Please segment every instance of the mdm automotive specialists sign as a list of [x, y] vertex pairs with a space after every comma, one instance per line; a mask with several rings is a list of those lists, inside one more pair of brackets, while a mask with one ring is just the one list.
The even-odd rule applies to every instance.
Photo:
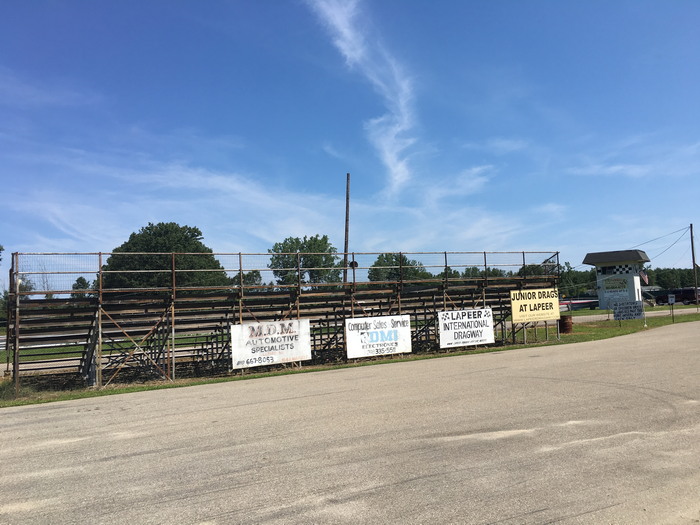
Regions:
[[237, 369], [258, 366], [309, 360], [311, 359], [310, 324], [308, 319], [294, 320], [254, 323], [246, 323], [238, 325], [231, 325], [231, 340], [233, 368]]
[[551, 320], [556, 320], [560, 318], [559, 301], [558, 292], [556, 288], [550, 289], [540, 289], [518, 290], [510, 292], [512, 323], [524, 323]]
[[345, 335], [348, 358], [357, 358], [411, 352], [411, 328], [409, 315], [370, 317], [346, 319], [345, 324]]
[[444, 348], [494, 343], [494, 336], [492, 312], [491, 307], [482, 309], [474, 309], [438, 312], [438, 320], [440, 339], [440, 348]]

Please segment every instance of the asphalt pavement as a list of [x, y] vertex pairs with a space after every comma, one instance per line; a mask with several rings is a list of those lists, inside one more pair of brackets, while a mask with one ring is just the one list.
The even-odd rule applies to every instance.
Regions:
[[700, 521], [700, 322], [663, 327], [609, 340], [319, 372], [0, 409], [0, 524], [123, 524], [128, 523], [229, 524], [379, 523], [384, 524], [543, 524], [547, 523], [688, 524]]

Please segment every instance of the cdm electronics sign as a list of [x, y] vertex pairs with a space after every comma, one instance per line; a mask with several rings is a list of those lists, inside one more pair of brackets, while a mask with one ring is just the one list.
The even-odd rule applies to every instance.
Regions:
[[[293, 320], [239, 324], [231, 326], [232, 364], [234, 369], [311, 360], [311, 332], [309, 319]], [[411, 320], [409, 315], [350, 318], [345, 320], [345, 337], [347, 358], [352, 359], [407, 353], [412, 353], [411, 334]], [[490, 344], [495, 342], [492, 308], [481, 308], [444, 311], [437, 312], [437, 321], [440, 348], [449, 348]], [[511, 310], [513, 323], [526, 323], [559, 319], [558, 291], [554, 289], [521, 290], [511, 292]]]

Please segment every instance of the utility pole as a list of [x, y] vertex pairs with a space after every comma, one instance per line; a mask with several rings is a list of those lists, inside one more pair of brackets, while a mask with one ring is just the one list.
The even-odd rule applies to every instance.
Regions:
[[691, 222], [690, 227], [691, 249], [692, 256], [693, 274], [694, 278], [695, 296], [696, 310], [700, 310], [700, 302], [698, 299], [698, 285], [697, 266], [695, 254], [694, 241], [693, 229], [693, 225]]
[[349, 240], [349, 224], [350, 202], [350, 173], [347, 173], [346, 178], [346, 203], [345, 226], [344, 254], [343, 263], [343, 280], [344, 284], [347, 284], [348, 262]]

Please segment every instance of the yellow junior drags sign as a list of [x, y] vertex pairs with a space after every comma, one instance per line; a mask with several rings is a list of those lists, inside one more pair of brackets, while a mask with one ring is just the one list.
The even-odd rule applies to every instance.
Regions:
[[549, 289], [533, 289], [510, 291], [510, 297], [513, 323], [524, 323], [560, 319], [558, 290], [555, 288]]

